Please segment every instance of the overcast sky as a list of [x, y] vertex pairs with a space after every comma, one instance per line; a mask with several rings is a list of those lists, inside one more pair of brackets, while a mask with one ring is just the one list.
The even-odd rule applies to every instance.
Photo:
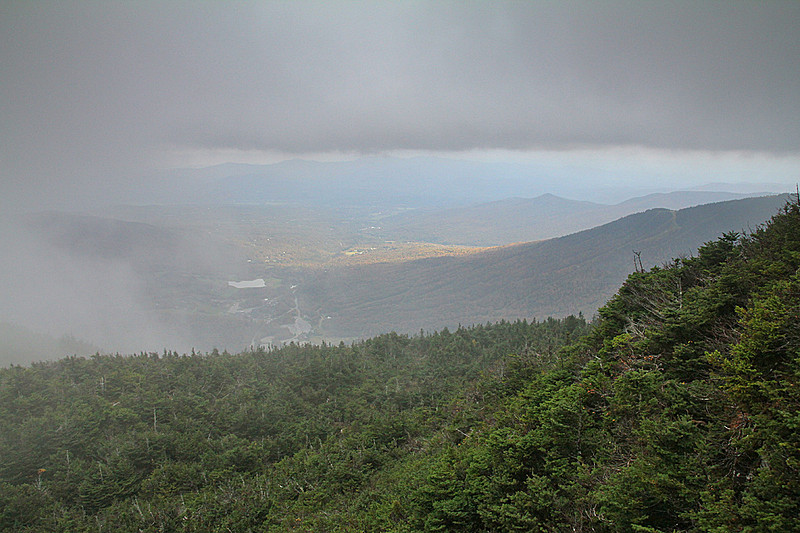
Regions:
[[800, 178], [800, 1], [600, 2], [537, 1], [525, 2], [34, 2], [0, 1], [0, 192], [7, 203], [47, 197], [72, 198], [131, 185], [149, 168], [240, 160], [275, 160], [292, 157], [336, 157], [387, 153], [506, 154], [530, 157], [545, 153], [580, 154], [647, 154], [648, 160], [668, 158], [679, 169], [697, 160], [750, 161], [776, 171], [765, 175], [789, 183]]

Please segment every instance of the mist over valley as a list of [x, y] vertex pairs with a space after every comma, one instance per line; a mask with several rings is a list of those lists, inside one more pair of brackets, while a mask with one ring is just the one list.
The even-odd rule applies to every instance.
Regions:
[[[52, 211], [8, 217], [4, 237], [2, 322], [16, 330], [4, 361], [21, 363], [18, 346], [39, 342], [50, 358], [74, 354], [179, 351], [242, 350], [290, 343], [347, 342], [390, 331], [407, 333], [505, 320], [547, 318], [582, 313], [589, 318], [634, 268], [634, 251], [649, 266], [694, 253], [698, 246], [726, 231], [746, 231], [766, 221], [785, 201], [785, 196], [742, 198], [742, 193], [683, 191], [646, 195], [611, 204], [569, 200], [550, 194], [528, 199], [516, 198], [458, 207], [382, 205], [366, 195], [362, 204], [310, 206], [294, 203], [119, 206], [82, 214]], [[715, 200], [723, 201], [692, 208], [685, 207]], [[22, 342], [22, 330], [33, 340]]]
[[261, 532], [662, 532], [800, 532], [800, 2], [793, 0], [702, 2], [576, 1], [296, 2], [102, 2], [79, 0], [4, 0], [0, 10], [0, 532], [50, 533]]

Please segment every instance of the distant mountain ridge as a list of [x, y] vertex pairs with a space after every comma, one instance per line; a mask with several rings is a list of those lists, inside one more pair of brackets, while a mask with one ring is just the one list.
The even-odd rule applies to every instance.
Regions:
[[563, 316], [580, 312], [590, 315], [608, 299], [634, 267], [634, 251], [641, 254], [645, 269], [681, 255], [691, 255], [700, 245], [730, 231], [745, 231], [767, 221], [786, 202], [788, 194], [721, 202], [673, 211], [661, 208], [631, 215], [595, 228], [555, 239], [504, 247], [466, 257], [450, 257], [399, 263], [378, 264], [346, 269], [327, 269], [299, 289], [303, 308], [330, 318], [322, 322], [323, 333], [332, 336], [358, 336], [393, 330], [407, 332], [523, 317]]
[[[59, 213], [29, 216], [27, 232], [13, 232], [0, 236], [7, 246], [0, 261], [9, 281], [0, 290], [9, 311], [0, 318], [56, 337], [66, 332], [105, 348], [142, 345], [185, 346], [190, 339], [196, 346], [238, 349], [260, 341], [280, 343], [289, 338], [298, 342], [359, 338], [392, 330], [408, 332], [506, 319], [558, 317], [581, 312], [590, 317], [634, 268], [633, 251], [640, 252], [645, 267], [694, 250], [724, 232], [745, 230], [769, 219], [785, 201], [787, 195], [727, 201], [674, 211], [658, 208], [557, 238], [501, 247], [478, 253], [410, 261], [406, 259], [382, 263], [329, 262], [276, 264], [251, 253], [260, 241], [234, 242], [246, 235], [268, 242], [271, 235], [282, 242], [276, 250], [291, 250], [292, 242], [332, 247], [321, 256], [342, 257], [351, 249], [368, 251], [379, 241], [366, 239], [365, 231], [378, 231], [356, 224], [348, 225], [291, 208], [232, 206], [228, 208], [146, 208], [136, 215], [147, 223]], [[532, 199], [515, 198], [479, 207], [518, 224], [524, 207], [539, 203], [532, 215], [548, 214], [563, 226], [564, 210], [584, 224], [599, 205], [547, 195]], [[229, 280], [266, 279], [265, 288], [245, 294], [228, 287]], [[486, 224], [472, 212], [473, 227], [481, 231]], [[301, 230], [322, 223], [320, 235]]]
[[[533, 198], [548, 192], [561, 196], [613, 204], [623, 198], [670, 190], [658, 185], [660, 176], [597, 168], [588, 171], [555, 162], [479, 161], [423, 156], [405, 158], [384, 156], [374, 156], [351, 160], [322, 162], [296, 159], [265, 165], [243, 164], [227, 164], [195, 169], [178, 169], [163, 171], [152, 177], [150, 188], [140, 188], [140, 198], [133, 203], [178, 204], [265, 204], [284, 203], [309, 206], [341, 207], [456, 207], [517, 197]], [[757, 190], [766, 190], [772, 193], [787, 192], [787, 187], [777, 184], [762, 187], [750, 186], [740, 192], [752, 194]], [[734, 190], [729, 187], [722, 187], [715, 190]]]
[[634, 213], [654, 208], [680, 209], [708, 203], [737, 199], [752, 195], [723, 192], [695, 191], [677, 191], [669, 193], [657, 193], [635, 198], [613, 205], [567, 199], [551, 194], [546, 194], [533, 198], [516, 198], [449, 209], [410, 211], [381, 220], [381, 235], [387, 239], [467, 245], [488, 246], [541, 240], [565, 235], [597, 226]]

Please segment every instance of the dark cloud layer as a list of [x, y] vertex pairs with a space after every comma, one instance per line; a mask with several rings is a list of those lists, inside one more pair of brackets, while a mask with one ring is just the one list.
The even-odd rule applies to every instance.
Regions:
[[298, 153], [336, 151], [519, 149], [630, 145], [667, 149], [797, 152], [800, 136], [800, 2], [352, 2], [202, 2], [142, 2], [4, 2], [0, 8], [0, 111], [2, 115], [0, 159], [4, 193], [38, 193], [29, 186], [44, 184], [62, 196], [106, 193], [123, 186], [158, 154], [173, 149], [251, 149]]

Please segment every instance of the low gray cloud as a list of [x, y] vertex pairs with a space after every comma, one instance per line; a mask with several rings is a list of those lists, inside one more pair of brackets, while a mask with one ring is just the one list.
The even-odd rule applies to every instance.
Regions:
[[2, 114], [0, 153], [4, 196], [36, 199], [45, 187], [51, 195], [76, 202], [124, 191], [158, 155], [174, 150], [235, 149], [297, 153], [337, 151], [369, 153], [395, 150], [550, 149], [636, 145], [659, 149], [796, 152], [800, 143], [800, 13], [799, 2], [397, 2], [341, 3], [305, 2], [5, 2], [0, 8], [0, 107]]

